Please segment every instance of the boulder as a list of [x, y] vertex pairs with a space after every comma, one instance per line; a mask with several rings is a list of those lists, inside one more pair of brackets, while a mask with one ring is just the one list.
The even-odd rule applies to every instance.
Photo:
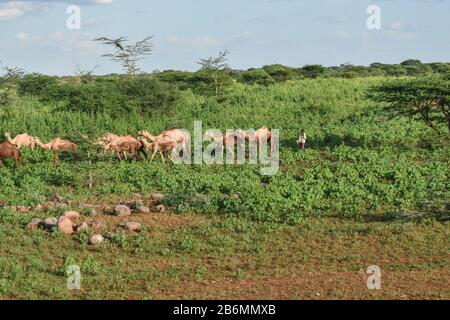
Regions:
[[140, 206], [142, 207], [139, 207], [138, 213], [143, 214], [149, 214], [151, 211], [149, 207], [145, 206]]
[[81, 216], [79, 212], [75, 211], [66, 211], [63, 215], [63, 216], [68, 218], [72, 220], [72, 221], [76, 221], [76, 220], [80, 219]]
[[152, 196], [151, 197], [154, 202], [158, 204], [161, 204], [163, 201], [165, 197], [164, 194], [158, 193], [154, 193], [150, 195]]
[[28, 208], [27, 208], [23, 206], [17, 206], [16, 208], [16, 212], [22, 214], [28, 213], [29, 212]]
[[83, 231], [88, 229], [89, 227], [87, 223], [86, 222], [82, 222], [82, 223], [75, 226], [74, 228], [77, 233], [81, 233]]
[[129, 231], [136, 232], [140, 231], [142, 226], [141, 223], [133, 222], [126, 222], [126, 223], [119, 226], [120, 227], [124, 228]]
[[53, 217], [51, 217], [44, 220], [43, 225], [46, 227], [44, 228], [51, 229], [57, 227], [58, 221], [58, 219]]
[[114, 209], [114, 214], [120, 217], [124, 217], [132, 215], [131, 214], [131, 210], [128, 206], [124, 205], [117, 205]]
[[61, 216], [58, 221], [58, 225], [57, 223], [58, 228], [63, 234], [67, 235], [71, 235], [73, 232], [73, 223], [69, 218], [62, 216]]
[[35, 230], [42, 224], [42, 220], [38, 218], [34, 218], [27, 224], [26, 228], [31, 230]]
[[89, 243], [92, 245], [97, 245], [101, 244], [104, 240], [104, 237], [100, 234], [93, 234], [89, 239]]

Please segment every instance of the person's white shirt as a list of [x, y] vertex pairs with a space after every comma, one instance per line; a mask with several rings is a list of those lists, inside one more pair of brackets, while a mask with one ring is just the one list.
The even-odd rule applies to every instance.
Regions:
[[304, 133], [300, 135], [298, 141], [296, 142], [301, 143], [306, 143], [307, 137], [306, 133]]

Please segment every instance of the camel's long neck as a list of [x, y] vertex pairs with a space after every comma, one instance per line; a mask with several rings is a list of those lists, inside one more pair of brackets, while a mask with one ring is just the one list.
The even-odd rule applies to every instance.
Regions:
[[50, 150], [51, 148], [51, 142], [46, 144], [42, 143], [42, 141], [38, 140], [36, 142], [39, 147], [44, 150]]

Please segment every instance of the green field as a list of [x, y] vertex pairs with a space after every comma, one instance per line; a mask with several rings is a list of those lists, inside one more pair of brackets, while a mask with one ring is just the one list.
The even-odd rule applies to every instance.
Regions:
[[[440, 136], [421, 122], [405, 117], [390, 119], [383, 111], [383, 106], [368, 99], [365, 94], [383, 78], [345, 79], [324, 79], [290, 81], [269, 86], [235, 84], [226, 99], [221, 102], [184, 90], [171, 111], [143, 115], [130, 113], [116, 118], [109, 113], [92, 114], [66, 110], [56, 103], [46, 103], [34, 96], [22, 96], [0, 111], [0, 133], [8, 131], [14, 135], [24, 132], [40, 137], [45, 143], [56, 135], [81, 142], [77, 154], [61, 154], [61, 167], [53, 167], [51, 152], [24, 150], [27, 168], [14, 169], [10, 159], [0, 171], [0, 221], [0, 299], [28, 298], [58, 299], [62, 298], [131, 299], [202, 298], [255, 298], [308, 299], [411, 298], [450, 299], [448, 283], [450, 276], [450, 145], [447, 136]], [[80, 141], [81, 133], [93, 138], [105, 133], [134, 134], [143, 129], [156, 134], [167, 128], [180, 127], [192, 130], [194, 121], [202, 121], [204, 129], [256, 129], [264, 125], [280, 130], [280, 171], [273, 177], [261, 177], [258, 166], [177, 165], [155, 161], [118, 163], [112, 156], [97, 155], [89, 145]], [[88, 222], [102, 222], [104, 234], [110, 232], [110, 240], [98, 247], [87, 245], [89, 231], [68, 238], [58, 232], [32, 231], [24, 227], [33, 218], [57, 217], [68, 208], [37, 211], [36, 206], [50, 200], [56, 191], [69, 202], [69, 208], [77, 209], [80, 202], [97, 206], [98, 215], [83, 217]], [[121, 202], [134, 203], [135, 192], [142, 195], [142, 202], [156, 212], [131, 216], [126, 220], [140, 222], [146, 227], [139, 234], [116, 231], [116, 227], [124, 219], [103, 213], [106, 207]], [[66, 266], [80, 264], [82, 273], [82, 291], [66, 290]], [[366, 268], [377, 264], [383, 271], [383, 290], [368, 291]], [[150, 195], [155, 192], [165, 194], [166, 213], [157, 213]], [[307, 150], [300, 152], [295, 142], [301, 129], [305, 129], [309, 137]], [[19, 214], [10, 209], [14, 206], [30, 207], [29, 212]]]

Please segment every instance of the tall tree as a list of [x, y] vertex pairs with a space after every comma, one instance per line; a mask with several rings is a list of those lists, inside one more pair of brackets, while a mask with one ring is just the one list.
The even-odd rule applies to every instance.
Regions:
[[142, 59], [146, 56], [150, 55], [153, 51], [153, 41], [152, 43], [153, 36], [146, 36], [144, 39], [132, 44], [128, 44], [128, 37], [123, 37], [112, 39], [105, 37], [101, 37], [93, 40], [113, 47], [114, 51], [113, 53], [104, 54], [103, 57], [106, 57], [115, 62], [119, 62], [127, 73], [129, 75], [133, 76], [137, 74], [140, 70], [137, 64]]
[[226, 86], [231, 82], [231, 78], [230, 73], [231, 73], [231, 69], [228, 63], [227, 63], [230, 52], [227, 50], [219, 53], [218, 57], [212, 57], [201, 59], [197, 62], [201, 67], [200, 71], [204, 73], [211, 79], [214, 95], [217, 98], [221, 96]]
[[386, 109], [391, 112], [393, 116], [406, 115], [413, 116], [417, 116], [427, 125], [438, 132], [440, 127], [445, 124], [450, 134], [450, 78], [442, 75], [433, 75], [414, 78], [390, 80], [376, 87], [369, 95], [373, 99], [387, 104]]

